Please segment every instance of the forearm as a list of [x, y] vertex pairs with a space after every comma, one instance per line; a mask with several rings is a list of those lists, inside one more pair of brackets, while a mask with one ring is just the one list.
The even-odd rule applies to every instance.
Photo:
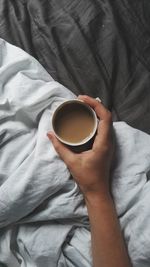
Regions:
[[131, 267], [130, 261], [127, 252], [123, 238], [121, 232], [119, 223], [117, 217], [113, 202], [109, 195], [105, 196], [99, 195], [94, 195], [90, 196], [85, 197], [87, 206], [89, 217], [91, 228], [92, 243], [93, 265], [95, 267]]
[[[85, 196], [91, 227], [93, 259], [94, 267], [131, 267], [130, 262], [122, 235], [114, 206], [112, 201], [108, 193], [109, 187], [109, 176], [114, 149], [113, 138], [112, 115], [100, 102], [87, 96], [80, 96], [79, 99], [83, 101], [96, 111], [96, 113], [99, 120], [96, 137], [95, 137], [93, 145], [91, 149], [81, 153], [74, 153], [65, 146], [50, 132], [48, 135], [60, 157], [64, 160], [76, 182], [79, 184], [80, 188]], [[94, 193], [89, 195], [89, 190]], [[106, 191], [102, 193], [102, 188]]]

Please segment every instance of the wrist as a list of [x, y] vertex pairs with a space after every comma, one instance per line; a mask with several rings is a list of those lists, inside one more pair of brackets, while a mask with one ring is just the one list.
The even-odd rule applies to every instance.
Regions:
[[87, 192], [84, 194], [85, 200], [87, 206], [99, 206], [105, 203], [112, 203], [113, 201], [111, 195], [108, 190], [104, 191], [104, 190], [102, 191], [93, 192], [91, 191], [92, 192]]
[[93, 198], [96, 199], [100, 199], [98, 198], [104, 199], [102, 198], [107, 198], [111, 197], [110, 189], [109, 184], [109, 183], [106, 178], [104, 183], [104, 181], [93, 183], [87, 186], [83, 186], [85, 187], [79, 185], [82, 192], [85, 198], [86, 199], [88, 200], [89, 198], [90, 202]]

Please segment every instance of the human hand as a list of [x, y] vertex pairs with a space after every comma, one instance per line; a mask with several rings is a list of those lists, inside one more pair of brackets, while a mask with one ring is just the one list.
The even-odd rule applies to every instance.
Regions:
[[54, 133], [50, 132], [47, 135], [53, 144], [55, 149], [61, 158], [66, 164], [70, 171], [73, 177], [78, 184], [81, 190], [85, 196], [89, 195], [102, 194], [109, 194], [109, 180], [111, 163], [113, 152], [112, 127], [112, 117], [110, 112], [104, 107], [102, 103], [88, 96], [82, 96], [77, 97], [82, 100], [94, 109], [97, 115], [100, 120], [98, 126], [97, 134], [93, 144], [92, 149], [78, 154], [75, 153], [70, 150], [64, 145], [55, 137]]

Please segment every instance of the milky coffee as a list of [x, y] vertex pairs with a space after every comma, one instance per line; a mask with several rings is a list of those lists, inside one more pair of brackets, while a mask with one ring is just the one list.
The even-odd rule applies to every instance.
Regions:
[[93, 114], [90, 108], [85, 104], [79, 101], [68, 101], [68, 102], [58, 108], [53, 117], [53, 126], [54, 130], [58, 137], [59, 137], [66, 142], [71, 143], [79, 143], [83, 141], [85, 139], [90, 136], [91, 132], [92, 133], [95, 126], [95, 119]]

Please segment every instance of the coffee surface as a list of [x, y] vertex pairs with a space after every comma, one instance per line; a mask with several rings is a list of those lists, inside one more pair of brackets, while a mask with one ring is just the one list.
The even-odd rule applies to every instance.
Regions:
[[54, 129], [58, 136], [65, 141], [75, 143], [81, 142], [82, 140], [86, 138], [92, 133], [94, 126], [94, 118], [92, 113], [84, 106], [80, 104], [72, 103], [68, 104], [58, 111], [55, 117], [54, 121], [54, 125], [55, 125]]

